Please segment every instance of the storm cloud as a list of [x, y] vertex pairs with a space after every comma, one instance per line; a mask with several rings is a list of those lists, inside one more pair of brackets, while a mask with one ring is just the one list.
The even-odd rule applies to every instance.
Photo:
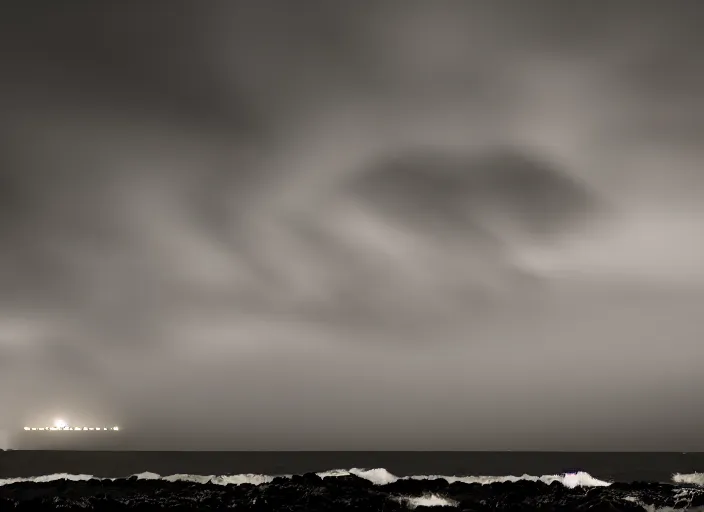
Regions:
[[[520, 449], [647, 448], [695, 450], [704, 418], [694, 413], [702, 380], [696, 365], [703, 360], [699, 314], [704, 298], [701, 126], [704, 120], [699, 3], [684, 0], [669, 8], [662, 2], [421, 2], [166, 2], [77, 2], [71, 10], [54, 3], [3, 5], [0, 23], [0, 381], [1, 427], [9, 430], [58, 415], [72, 420], [113, 422], [145, 435], [142, 445], [164, 447], [146, 433], [172, 429], [177, 449], [187, 436], [191, 447]], [[198, 427], [203, 439], [187, 435]]]

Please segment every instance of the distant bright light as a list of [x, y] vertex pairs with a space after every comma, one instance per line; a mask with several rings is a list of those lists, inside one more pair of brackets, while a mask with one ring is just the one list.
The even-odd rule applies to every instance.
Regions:
[[76, 427], [71, 426], [63, 420], [57, 420], [54, 422], [54, 426], [40, 427], [23, 427], [25, 431], [34, 431], [38, 430], [45, 431], [117, 431], [121, 429], [117, 426], [109, 427], [102, 427], [98, 426], [90, 427], [85, 426], [81, 427], [80, 426]]

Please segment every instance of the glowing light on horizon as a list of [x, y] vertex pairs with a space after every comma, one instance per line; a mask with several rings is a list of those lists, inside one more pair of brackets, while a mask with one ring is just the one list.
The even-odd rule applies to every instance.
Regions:
[[24, 431], [95, 431], [118, 431], [121, 429], [117, 426], [109, 427], [89, 427], [85, 426], [81, 427], [72, 427], [65, 421], [57, 419], [54, 424], [54, 426], [38, 427], [31, 427], [27, 426], [23, 427]]

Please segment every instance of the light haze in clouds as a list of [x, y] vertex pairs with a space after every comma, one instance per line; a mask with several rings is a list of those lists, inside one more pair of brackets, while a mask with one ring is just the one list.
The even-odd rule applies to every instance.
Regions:
[[608, 449], [703, 450], [701, 400], [704, 323], [704, 152], [700, 139], [704, 122], [701, 15], [699, 2], [472, 1], [305, 2], [80, 2], [71, 11], [47, 2], [42, 7], [2, 6], [1, 23], [0, 134], [0, 430], [62, 417], [73, 423], [121, 424], [131, 434], [125, 447], [279, 449]]

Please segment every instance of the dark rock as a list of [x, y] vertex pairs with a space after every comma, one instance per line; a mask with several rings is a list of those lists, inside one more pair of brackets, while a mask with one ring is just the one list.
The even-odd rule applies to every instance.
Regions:
[[[643, 505], [659, 508], [668, 507], [685, 510], [704, 505], [704, 490], [696, 487], [641, 482], [619, 483], [604, 487], [570, 489], [557, 482], [550, 484], [526, 481], [498, 483], [486, 485], [455, 482], [451, 484], [444, 479], [428, 480], [400, 480], [387, 485], [377, 485], [353, 475], [323, 478], [312, 473], [288, 478], [276, 478], [273, 482], [258, 486], [250, 484], [237, 485], [195, 484], [188, 482], [169, 482], [161, 480], [139, 480], [135, 478], [73, 482], [64, 480], [34, 483], [17, 483], [0, 486], [0, 510], [28, 511], [71, 510], [104, 511], [199, 510], [219, 510], [303, 512], [328, 511], [373, 511], [398, 512], [408, 509], [408, 498], [432, 494], [452, 500], [458, 504], [456, 510], [471, 512], [510, 510], [551, 511], [630, 511], [643, 510]], [[417, 512], [439, 508], [419, 506]]]

